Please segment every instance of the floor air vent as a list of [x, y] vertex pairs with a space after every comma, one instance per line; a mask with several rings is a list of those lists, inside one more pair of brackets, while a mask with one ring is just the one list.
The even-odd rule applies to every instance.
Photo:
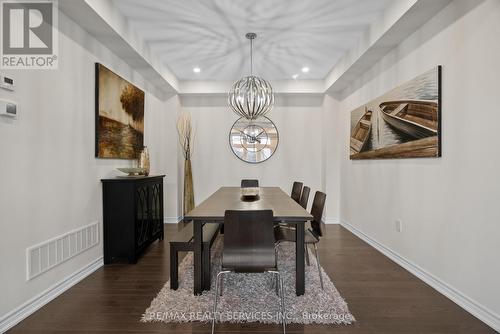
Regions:
[[36, 277], [67, 260], [98, 244], [99, 242], [99, 223], [95, 222], [44, 242], [28, 248], [27, 251], [27, 281]]

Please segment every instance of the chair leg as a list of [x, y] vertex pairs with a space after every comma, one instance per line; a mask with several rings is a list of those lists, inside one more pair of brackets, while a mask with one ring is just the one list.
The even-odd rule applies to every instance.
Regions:
[[283, 330], [283, 334], [286, 334], [286, 318], [285, 299], [285, 292], [284, 283], [282, 278], [280, 278], [281, 294], [282, 311], [283, 317], [282, 315]]
[[[275, 250], [276, 266], [278, 269], [278, 248], [280, 244], [279, 240], [275, 245]], [[274, 283], [276, 295], [280, 296], [279, 295], [279, 280], [277, 276]]]
[[280, 295], [279, 287], [280, 287], [279, 277], [276, 274], [275, 285], [275, 291], [277, 296], [279, 297]]
[[304, 244], [305, 253], [306, 257], [306, 260], [307, 266], [310, 266], [310, 260], [309, 255], [308, 248], [307, 244]]
[[320, 264], [318, 251], [317, 250], [317, 246], [315, 242], [314, 245], [314, 246], [316, 258], [318, 270], [319, 275], [320, 279], [321, 286], [324, 291], [324, 289], [322, 274]]
[[223, 290], [224, 278], [222, 274], [220, 277], [220, 278], [217, 279], [221, 281], [219, 281], [220, 291], [219, 295], [222, 296], [223, 294]]
[[215, 288], [214, 298], [214, 302], [212, 318], [212, 326], [211, 333], [214, 334], [215, 330], [215, 325], [216, 315], [217, 305], [218, 295], [219, 281], [221, 277], [223, 277], [224, 274], [229, 273], [229, 271], [222, 271], [217, 274]]
[[285, 298], [285, 294], [283, 281], [279, 272], [277, 271], [269, 271], [272, 273], [277, 276], [276, 277], [279, 284], [279, 291], [281, 315], [283, 330], [283, 334], [286, 334], [286, 323], [285, 304], [284, 300]]

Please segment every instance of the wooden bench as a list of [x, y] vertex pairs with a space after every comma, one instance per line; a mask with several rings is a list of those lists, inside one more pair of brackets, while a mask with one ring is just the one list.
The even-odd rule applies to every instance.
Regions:
[[[174, 290], [178, 290], [178, 271], [179, 259], [178, 252], [187, 252], [194, 251], [193, 234], [193, 228], [192, 224], [189, 224], [176, 234], [174, 238], [170, 243], [170, 288]], [[208, 277], [208, 282], [210, 282], [210, 276], [211, 269], [210, 262], [210, 249], [216, 238], [220, 230], [220, 225], [211, 223], [203, 225], [203, 275]], [[204, 289], [210, 290], [210, 284]]]

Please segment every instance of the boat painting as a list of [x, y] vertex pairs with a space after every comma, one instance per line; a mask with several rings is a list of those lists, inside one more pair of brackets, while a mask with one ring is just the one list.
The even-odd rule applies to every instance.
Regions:
[[352, 111], [351, 118], [350, 158], [354, 160], [365, 159], [410, 158], [425, 157], [441, 157], [441, 66], [437, 67], [407, 82], [379, 97]]
[[423, 138], [437, 135], [438, 125], [438, 104], [433, 101], [408, 101], [392, 101], [384, 102], [379, 105], [384, 120], [396, 129], [416, 138]]
[[358, 153], [365, 149], [368, 143], [371, 132], [372, 125], [371, 123], [372, 111], [365, 108], [365, 113], [356, 125], [351, 137], [350, 144], [350, 150], [351, 154]]

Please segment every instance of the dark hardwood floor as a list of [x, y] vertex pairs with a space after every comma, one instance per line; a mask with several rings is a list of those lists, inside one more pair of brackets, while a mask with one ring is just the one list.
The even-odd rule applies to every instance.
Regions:
[[[328, 225], [327, 235], [319, 244], [321, 263], [346, 301], [357, 322], [351, 326], [289, 325], [287, 329], [289, 333], [398, 333], [465, 333], [469, 334], [496, 333], [493, 330], [365, 243], [345, 229], [337, 225]], [[168, 279], [169, 271], [169, 254], [168, 242], [177, 230], [177, 225], [166, 225], [165, 240], [150, 247], [136, 265], [114, 264], [103, 267], [13, 328], [9, 333], [209, 333], [210, 325], [200, 323], [186, 324], [140, 323], [139, 319], [157, 293]], [[217, 333], [244, 333], [248, 332], [275, 333], [281, 329], [277, 326], [250, 324], [246, 325], [218, 325]]]

